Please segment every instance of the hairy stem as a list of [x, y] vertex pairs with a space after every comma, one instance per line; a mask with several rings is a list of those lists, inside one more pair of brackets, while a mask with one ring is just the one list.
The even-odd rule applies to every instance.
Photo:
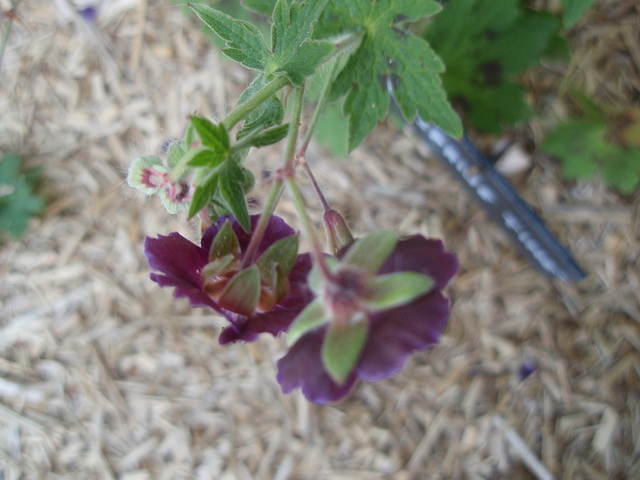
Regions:
[[274, 179], [268, 196], [258, 223], [252, 234], [249, 244], [244, 254], [242, 265], [242, 268], [246, 268], [253, 262], [255, 255], [264, 235], [269, 220], [275, 209], [283, 189], [283, 184], [281, 179]]
[[293, 109], [288, 132], [287, 141], [284, 154], [284, 172], [293, 171], [294, 156], [300, 123], [304, 93], [304, 86], [303, 86], [296, 89], [294, 99]]
[[327, 77], [313, 115], [302, 146], [297, 154], [298, 158], [303, 158], [305, 154], [318, 122], [321, 113], [323, 109], [336, 73], [337, 73], [339, 63], [337, 58], [334, 58], [330, 73]]
[[221, 123], [229, 132], [236, 124], [242, 120], [278, 91], [289, 83], [288, 79], [284, 76], [278, 76], [259, 90], [251, 97], [236, 107]]
[[318, 185], [314, 176], [303, 155], [302, 157], [299, 157], [299, 164], [304, 168], [305, 172], [310, 180], [315, 191], [323, 208], [324, 213], [332, 209], [322, 192]]
[[305, 205], [293, 175], [286, 178], [288, 189], [293, 202], [305, 236], [310, 239], [312, 248], [312, 254], [314, 259], [314, 263], [318, 266], [323, 276], [328, 279], [332, 278], [332, 274], [327, 264], [319, 241], [310, 219], [307, 214]]

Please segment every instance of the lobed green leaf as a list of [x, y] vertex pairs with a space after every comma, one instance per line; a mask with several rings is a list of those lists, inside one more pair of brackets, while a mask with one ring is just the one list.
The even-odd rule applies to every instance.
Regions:
[[248, 68], [263, 71], [266, 65], [266, 60], [270, 55], [261, 32], [251, 23], [241, 21], [205, 5], [191, 4], [190, 6], [200, 19], [220, 37], [225, 40], [228, 48], [224, 49], [223, 53], [232, 59], [241, 63]]

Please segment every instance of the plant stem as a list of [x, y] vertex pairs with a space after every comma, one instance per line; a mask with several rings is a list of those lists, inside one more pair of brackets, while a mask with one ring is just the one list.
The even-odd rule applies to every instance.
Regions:
[[251, 264], [254, 259], [255, 255], [264, 235], [269, 220], [274, 211], [283, 190], [283, 184], [281, 179], [274, 179], [268, 196], [264, 206], [263, 211], [256, 227], [252, 233], [251, 238], [243, 257], [242, 268], [246, 268]]
[[287, 141], [284, 154], [284, 170], [289, 175], [289, 171], [293, 172], [293, 165], [295, 154], [295, 150], [300, 123], [304, 93], [304, 85], [296, 89], [294, 99], [293, 109], [288, 132]]
[[305, 205], [294, 178], [291, 174], [286, 180], [288, 189], [295, 207], [305, 235], [310, 239], [311, 243], [314, 262], [318, 267], [325, 278], [329, 279], [333, 276], [325, 260], [322, 248], [306, 211]]
[[15, 18], [17, 18], [15, 13], [21, 0], [17, 0], [12, 9], [7, 12], [8, 23], [7, 28], [3, 35], [2, 42], [0, 48], [0, 71], [1, 69], [4, 55], [8, 42], [12, 26], [13, 20]]
[[305, 154], [316, 127], [321, 113], [323, 109], [335, 75], [338, 69], [338, 59], [334, 58], [330, 73], [327, 77], [320, 96], [317, 103], [313, 116], [306, 134], [304, 142], [297, 155], [301, 159]]
[[169, 176], [173, 181], [178, 181], [181, 177], [184, 172], [187, 169], [189, 161], [194, 157], [185, 154], [178, 162], [172, 170], [170, 171]]
[[[253, 260], [256, 252], [263, 237], [269, 220], [274, 211], [283, 189], [283, 184], [282, 177], [277, 177], [273, 179], [272, 186], [268, 197], [265, 203], [261, 216], [255, 229], [252, 234], [251, 239], [243, 258], [243, 268], [248, 267]], [[285, 150], [284, 172], [293, 172], [293, 161], [302, 108], [302, 102], [304, 94], [304, 87], [300, 87], [296, 89], [292, 117], [289, 126], [287, 142]]]
[[331, 207], [321, 191], [311, 170], [307, 163], [305, 158], [303, 156], [299, 158], [299, 164], [302, 165], [308, 177], [309, 178], [322, 206], [325, 213], [332, 209]]
[[221, 123], [229, 132], [235, 125], [256, 109], [278, 91], [289, 83], [288, 79], [284, 76], [278, 76], [264, 86], [248, 99], [235, 108]]

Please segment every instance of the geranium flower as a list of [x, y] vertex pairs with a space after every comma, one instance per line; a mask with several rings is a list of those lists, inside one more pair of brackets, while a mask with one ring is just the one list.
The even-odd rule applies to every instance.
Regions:
[[389, 377], [401, 369], [411, 352], [425, 349], [436, 342], [449, 317], [450, 303], [441, 292], [457, 270], [458, 264], [454, 254], [445, 252], [442, 242], [417, 235], [398, 241], [396, 236], [387, 232], [378, 232], [355, 242], [344, 254], [340, 262], [334, 261], [331, 267], [333, 278], [323, 280], [315, 268], [311, 273], [310, 280], [312, 288], [318, 296], [300, 315], [290, 327], [289, 335], [292, 346], [286, 355], [278, 361], [277, 378], [285, 394], [299, 386], [308, 400], [320, 404], [338, 401], [352, 389], [358, 378], [367, 381], [376, 381]]
[[[261, 333], [266, 332], [276, 335], [281, 331], [286, 330], [294, 319], [312, 299], [313, 295], [307, 286], [307, 279], [311, 266], [309, 254], [297, 254], [298, 236], [280, 217], [271, 216], [253, 262], [243, 266], [243, 256], [252, 236], [246, 233], [234, 217], [226, 216], [219, 219], [204, 232], [200, 247], [176, 232], [156, 238], [147, 237], [145, 244], [145, 253], [151, 268], [161, 273], [151, 273], [150, 278], [162, 287], [169, 286], [175, 287], [175, 297], [188, 297], [192, 306], [208, 306], [224, 316], [232, 325], [224, 329], [219, 338], [221, 344], [237, 341], [252, 341]], [[251, 216], [251, 232], [255, 229], [259, 216]]]

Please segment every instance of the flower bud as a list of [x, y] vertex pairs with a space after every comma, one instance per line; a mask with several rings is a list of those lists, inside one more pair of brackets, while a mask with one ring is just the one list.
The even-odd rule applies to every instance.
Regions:
[[129, 169], [127, 180], [128, 184], [148, 195], [151, 195], [158, 192], [162, 186], [166, 183], [167, 170], [162, 164], [161, 159], [155, 156], [143, 156], [134, 159]]
[[339, 252], [352, 244], [354, 239], [343, 216], [337, 211], [333, 209], [329, 209], [324, 212], [323, 217], [323, 223], [327, 237], [328, 243], [333, 255], [338, 255]]

